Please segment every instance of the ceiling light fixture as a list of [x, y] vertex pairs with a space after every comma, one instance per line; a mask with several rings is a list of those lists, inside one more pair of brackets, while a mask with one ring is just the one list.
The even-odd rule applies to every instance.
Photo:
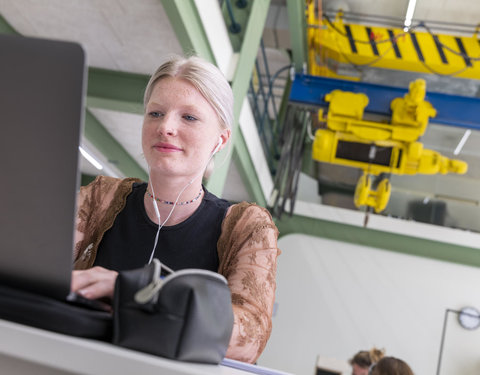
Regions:
[[464, 145], [469, 137], [471, 133], [471, 129], [467, 129], [464, 134], [454, 151], [453, 153], [454, 155], [458, 155], [462, 149]]
[[102, 164], [99, 162], [83, 148], [80, 146], [79, 145], [79, 149], [83, 157], [88, 161], [96, 168], [99, 170], [102, 170], [103, 168]]
[[416, 0], [409, 0], [408, 7], [407, 5], [407, 10], [404, 23], [404, 31], [406, 32], [409, 30], [415, 9], [416, 4]]

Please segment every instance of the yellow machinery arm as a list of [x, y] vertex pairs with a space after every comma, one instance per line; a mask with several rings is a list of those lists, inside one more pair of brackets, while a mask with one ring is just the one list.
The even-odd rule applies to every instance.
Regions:
[[[392, 173], [400, 175], [461, 173], [467, 173], [468, 166], [466, 162], [454, 159], [450, 159], [433, 150], [424, 149], [423, 144], [417, 141], [425, 132], [430, 117], [434, 117], [437, 113], [430, 103], [425, 101], [425, 80], [416, 80], [410, 84], [408, 93], [402, 98], [396, 98], [391, 102], [392, 114], [391, 123], [386, 123], [363, 120], [364, 110], [368, 103], [368, 97], [364, 94], [335, 90], [328, 94], [325, 99], [330, 103], [326, 119], [326, 129], [320, 129], [316, 131], [312, 154], [314, 160], [358, 168], [362, 169], [366, 175], [377, 175], [381, 173]], [[382, 194], [373, 192], [368, 181], [361, 180], [356, 188], [364, 191], [365, 199], [356, 198], [355, 201], [380, 209], [378, 201], [381, 197], [383, 203], [388, 203], [389, 189], [383, 186]], [[323, 121], [323, 111], [319, 110], [319, 115]], [[363, 197], [360, 193], [355, 196]]]

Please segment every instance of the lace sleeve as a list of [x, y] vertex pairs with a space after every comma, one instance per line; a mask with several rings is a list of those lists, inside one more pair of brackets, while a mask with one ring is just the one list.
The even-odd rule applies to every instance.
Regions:
[[133, 183], [141, 181], [134, 178], [119, 179], [111, 177], [101, 176], [97, 176], [97, 178], [87, 186], [81, 187], [77, 197], [77, 208], [74, 255], [74, 269], [86, 269], [92, 267], [95, 259], [97, 249], [105, 231], [112, 226], [116, 216], [123, 208], [125, 205], [127, 195], [131, 192]]
[[251, 363], [255, 362], [262, 352], [270, 335], [271, 329], [271, 319], [275, 294], [275, 286], [276, 260], [280, 252], [277, 248], [278, 231], [268, 211], [254, 204], [242, 203], [232, 207], [224, 221], [222, 228], [222, 234], [218, 243], [220, 264], [219, 272], [227, 278], [232, 294], [232, 300], [234, 316], [234, 326], [232, 336], [226, 356], [233, 359]]

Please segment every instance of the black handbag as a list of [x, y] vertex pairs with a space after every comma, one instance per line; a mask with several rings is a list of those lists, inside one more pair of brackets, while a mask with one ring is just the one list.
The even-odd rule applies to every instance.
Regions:
[[113, 343], [120, 346], [172, 359], [194, 362], [217, 364], [224, 358], [230, 339], [233, 327], [233, 315], [230, 290], [224, 277], [216, 272], [198, 269], [186, 269], [171, 273], [165, 277], [161, 277], [161, 270], [167, 268], [154, 258], [152, 263], [140, 269], [120, 272], [117, 278], [114, 292]]

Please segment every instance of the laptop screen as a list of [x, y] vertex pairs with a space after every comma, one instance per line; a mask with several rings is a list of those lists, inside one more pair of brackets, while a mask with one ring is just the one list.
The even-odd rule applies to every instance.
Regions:
[[0, 124], [1, 128], [0, 145], [0, 161], [2, 178], [0, 185], [0, 283], [14, 286], [57, 298], [63, 298], [69, 293], [71, 274], [76, 196], [79, 181], [78, 164], [78, 148], [82, 131], [85, 78], [85, 54], [80, 45], [74, 43], [6, 35], [0, 35]]

